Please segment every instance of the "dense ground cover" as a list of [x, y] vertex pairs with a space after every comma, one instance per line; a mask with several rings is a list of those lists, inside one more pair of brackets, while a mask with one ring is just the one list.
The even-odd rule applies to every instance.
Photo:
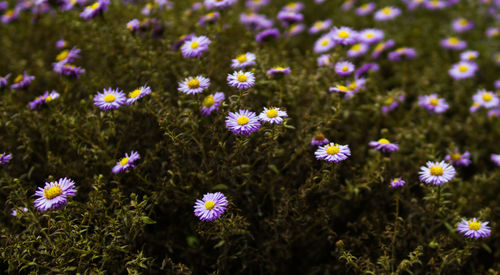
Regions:
[[[304, 1], [292, 4], [286, 1], [166, 1], [101, 1], [94, 4], [89, 1], [10, 1], [0, 4], [3, 15], [0, 30], [0, 78], [0, 100], [0, 264], [0, 268], [11, 273], [79, 273], [222, 274], [296, 274], [391, 273], [496, 274], [500, 268], [500, 238], [496, 229], [500, 216], [500, 163], [493, 154], [500, 154], [500, 113], [498, 103], [500, 52], [499, 1], [376, 1], [374, 11], [368, 1]], [[201, 210], [215, 214], [213, 221], [202, 221], [193, 213], [195, 202], [208, 193], [223, 192], [228, 206], [220, 205], [221, 217], [203, 200]], [[264, 112], [260, 119], [238, 114], [228, 119], [230, 113], [245, 109], [260, 115], [265, 108], [278, 108], [288, 115]], [[57, 182], [64, 177], [73, 181], [74, 189], [44, 188], [46, 182]], [[201, 109], [218, 105], [219, 98], [206, 97], [217, 92], [224, 92], [224, 99], [209, 115]], [[319, 133], [335, 144], [311, 145]], [[123, 103], [119, 92], [110, 97], [108, 88], [121, 90], [132, 104]], [[251, 61], [251, 54], [255, 54], [255, 63], [239, 70], [230, 66]], [[249, 73], [244, 80], [238, 72], [230, 84], [227, 75], [241, 70]], [[262, 32], [273, 34], [272, 27], [281, 35], [261, 41]], [[199, 75], [209, 79], [208, 88], [198, 93], [194, 88], [206, 84]], [[211, 43], [195, 42], [190, 35], [207, 38]], [[252, 87], [243, 90], [232, 86], [244, 84]], [[394, 188], [398, 177], [406, 183]], [[378, 30], [367, 36], [366, 29], [374, 29]], [[199, 57], [185, 57], [194, 51]], [[140, 158], [129, 156], [133, 150]]]

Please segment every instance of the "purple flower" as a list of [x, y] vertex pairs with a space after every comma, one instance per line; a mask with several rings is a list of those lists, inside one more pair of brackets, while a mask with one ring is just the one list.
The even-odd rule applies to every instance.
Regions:
[[372, 44], [379, 42], [384, 38], [384, 33], [382, 30], [376, 29], [366, 29], [358, 33], [358, 39], [361, 43]]
[[355, 10], [356, 14], [360, 16], [365, 16], [373, 12], [373, 11], [376, 7], [376, 4], [372, 2], [371, 2], [364, 4], [359, 7]]
[[500, 117], [500, 108], [496, 108], [498, 109], [492, 109], [488, 111], [488, 116], [491, 117]]
[[384, 106], [382, 106], [382, 111], [383, 113], [387, 113], [393, 110], [398, 106], [400, 102], [403, 102], [405, 98], [404, 95], [400, 95], [397, 99], [395, 97], [391, 96], [385, 99]]
[[274, 67], [273, 67], [266, 72], [266, 74], [272, 76], [284, 75], [288, 75], [292, 72], [291, 71], [289, 67], [284, 67], [276, 66]]
[[268, 108], [264, 107], [264, 111], [259, 114], [259, 119], [263, 122], [267, 122], [273, 124], [280, 124], [284, 121], [283, 120], [284, 117], [288, 117], [287, 113], [279, 108], [274, 107]]
[[449, 107], [444, 98], [438, 98], [438, 94], [432, 94], [430, 95], [421, 96], [420, 95], [418, 104], [422, 107], [426, 109], [432, 114], [437, 114], [445, 112]]
[[135, 104], [137, 100], [147, 95], [151, 94], [151, 88], [148, 86], [143, 86], [141, 87], [136, 89], [129, 93], [128, 96], [129, 96], [126, 101], [126, 104], [129, 105]]
[[130, 170], [131, 168], [135, 168], [136, 166], [135, 162], [140, 159], [140, 155], [136, 152], [131, 150], [130, 154], [126, 153], [125, 152], [125, 157], [124, 157], [119, 161], [116, 164], [112, 169], [112, 172], [115, 174], [121, 173]]
[[441, 185], [453, 179], [456, 173], [455, 168], [449, 164], [444, 161], [439, 162], [435, 162], [427, 161], [426, 166], [422, 166], [419, 175], [420, 181], [424, 182], [428, 184]]
[[321, 133], [317, 133], [311, 140], [311, 146], [320, 146], [325, 145], [329, 143], [329, 140]]
[[317, 62], [318, 66], [327, 66], [332, 67], [333, 65], [332, 59], [331, 55], [327, 54], [323, 54], [317, 58]]
[[75, 78], [79, 78], [79, 76], [85, 72], [85, 69], [79, 67], [72, 64], [67, 64], [64, 62], [59, 62], [55, 63], [52, 63], [53, 67], [53, 71], [59, 74]]
[[328, 51], [333, 48], [336, 44], [329, 33], [322, 36], [315, 42], [314, 47], [314, 52], [319, 53], [323, 53]]
[[467, 50], [469, 51], [465, 51], [460, 54], [460, 60], [463, 61], [472, 61], [478, 58], [479, 54], [477, 51]]
[[262, 30], [264, 31], [258, 33], [256, 36], [256, 40], [258, 43], [262, 43], [268, 41], [273, 40], [279, 37], [280, 35], [280, 33], [278, 29], [276, 28], [269, 28], [271, 29]]
[[211, 12], [205, 15], [200, 18], [199, 23], [202, 26], [204, 26], [210, 23], [211, 24], [216, 22], [220, 17], [220, 13], [218, 12]]
[[9, 78], [11, 74], [10, 73], [8, 74], [4, 77], [0, 77], [0, 89], [8, 86], [8, 78]]
[[363, 55], [368, 51], [369, 47], [368, 45], [360, 43], [355, 43], [347, 52], [347, 57], [351, 58], [355, 58]]
[[462, 218], [461, 223], [460, 221], [457, 225], [457, 231], [462, 234], [466, 236], [468, 238], [472, 238], [476, 239], [489, 237], [491, 233], [491, 229], [488, 225], [489, 222], [482, 222], [474, 218], [471, 220], [466, 220]]
[[126, 25], [127, 29], [128, 29], [133, 32], [138, 31], [140, 29], [140, 25], [141, 25], [139, 20], [137, 19], [133, 19], [129, 21]]
[[255, 132], [259, 129], [261, 125], [260, 121], [255, 113], [247, 110], [239, 110], [239, 112], [234, 113], [230, 111], [226, 119], [226, 128], [231, 131], [235, 134], [240, 135], [248, 135]]
[[99, 0], [88, 6], [80, 13], [80, 17], [81, 17], [86, 20], [92, 19], [94, 17], [101, 14], [105, 11], [106, 11], [110, 2], [109, 0]]
[[186, 41], [190, 40], [196, 36], [193, 34], [187, 34], [189, 35], [184, 35], [180, 36], [178, 40], [175, 42], [174, 43], [171, 47], [173, 50], [178, 50]]
[[479, 104], [479, 107], [491, 108], [496, 107], [498, 106], [500, 101], [498, 97], [495, 93], [484, 90], [486, 89], [481, 89], [477, 91], [477, 92], [473, 97], [473, 102]]
[[459, 33], [464, 32], [470, 30], [474, 27], [474, 23], [471, 21], [466, 20], [468, 19], [463, 18], [459, 18], [454, 20], [453, 19], [452, 26], [453, 30]]
[[183, 46], [181, 47], [181, 51], [182, 53], [185, 58], [189, 58], [200, 57], [204, 52], [208, 50], [208, 47], [211, 42], [206, 36], [201, 36], [197, 37], [195, 36], [190, 39], [184, 42]]
[[467, 47], [467, 42], [466, 42], [455, 37], [449, 37], [442, 40], [441, 39], [440, 45], [446, 49], [457, 50], [462, 50]]
[[4, 152], [5, 153], [0, 154], [0, 165], [3, 165], [8, 163], [12, 158], [12, 154], [8, 154]]
[[44, 188], [39, 187], [35, 194], [38, 198], [34, 202], [35, 207], [39, 210], [43, 212], [52, 208], [57, 209], [62, 207], [67, 204], [67, 197], [75, 196], [77, 191], [72, 180], [67, 178], [62, 178], [57, 181], [53, 182], [46, 182]]
[[15, 20], [19, 17], [19, 9], [15, 8], [17, 9], [11, 10], [13, 9], [8, 10], [2, 15], [1, 19], [0, 19], [2, 23], [7, 24]]
[[56, 99], [61, 95], [55, 91], [51, 91], [50, 94], [47, 90], [43, 95], [36, 98], [35, 99], [35, 100], [29, 103], [29, 105], [32, 110], [40, 108], [42, 105], [50, 102], [55, 99]]
[[25, 71], [22, 75], [18, 75], [14, 80], [14, 85], [13, 83], [10, 87], [13, 89], [22, 89], [27, 88], [30, 84], [35, 78], [34, 76], [29, 76]]
[[493, 161], [497, 166], [500, 166], [500, 154], [491, 154], [490, 158], [492, 162]]
[[375, 150], [379, 150], [383, 152], [391, 152], [400, 150], [398, 144], [392, 143], [388, 140], [384, 138], [383, 138], [376, 141], [371, 141], [369, 142], [369, 146], [373, 147]]
[[408, 48], [402, 47], [404, 48], [398, 48], [398, 49], [394, 51], [389, 53], [388, 56], [391, 61], [401, 61], [403, 58], [404, 57], [408, 60], [410, 60], [416, 57], [416, 51], [412, 48]]
[[363, 76], [369, 72], [372, 71], [378, 71], [380, 68], [378, 64], [374, 63], [365, 63], [367, 64], [363, 64], [359, 69], [355, 71], [355, 76], [359, 78], [359, 77]]
[[349, 45], [354, 44], [357, 40], [358, 34], [350, 28], [348, 27], [342, 27], [338, 28], [336, 27], [329, 33], [334, 41], [338, 44]]
[[348, 145], [342, 145], [334, 143], [329, 143], [329, 144], [322, 146], [318, 147], [318, 148], [315, 152], [316, 159], [321, 160], [323, 160], [329, 162], [337, 163], [346, 159], [351, 155], [351, 152]]
[[445, 158], [446, 161], [451, 163], [456, 166], [468, 166], [471, 162], [469, 158], [470, 158], [470, 153], [468, 152], [463, 153], [465, 154], [460, 154], [457, 147], [453, 153], [449, 153]]
[[240, 69], [249, 66], [255, 65], [257, 63], [255, 62], [256, 58], [255, 54], [248, 52], [238, 56], [234, 59], [232, 59], [232, 62], [231, 67], [234, 69]]
[[284, 35], [288, 37], [291, 37], [296, 35], [304, 31], [305, 27], [305, 25], [303, 24], [292, 24], [285, 33]]
[[225, 97], [224, 93], [220, 92], [215, 92], [217, 93], [209, 95], [203, 100], [202, 104], [202, 108], [200, 112], [203, 116], [207, 116], [211, 114], [214, 110], [218, 110], [222, 102], [225, 98]]
[[404, 186], [407, 183], [401, 178], [396, 178], [392, 179], [390, 184], [392, 188], [396, 188]]
[[273, 25], [273, 21], [265, 16], [260, 14], [252, 13], [242, 13], [240, 16], [240, 22], [247, 27], [253, 30], [266, 29], [270, 29]]
[[99, 108], [106, 111], [109, 110], [113, 109], [117, 109], [126, 103], [126, 97], [124, 93], [120, 90], [118, 89], [113, 90], [112, 88], [107, 88], [109, 89], [104, 89], [102, 93], [98, 92], [94, 97], [94, 104]]
[[293, 11], [297, 12], [301, 11], [304, 7], [304, 4], [300, 2], [289, 2], [284, 8], [283, 6], [283, 10]]
[[198, 76], [194, 77], [189, 77], [178, 83], [179, 85], [178, 91], [190, 95], [192, 95], [200, 93], [206, 89], [210, 86], [210, 79], [202, 76]]
[[329, 28], [331, 26], [332, 22], [330, 19], [329, 19], [322, 21], [318, 21], [314, 23], [312, 27], [309, 29], [309, 33], [311, 34], [315, 34], [325, 30]]
[[74, 47], [70, 50], [65, 50], [59, 53], [56, 57], [56, 61], [61, 63], [64, 64], [73, 62], [75, 58], [80, 58], [79, 54], [81, 50], [75, 47]]
[[207, 9], [216, 9], [214, 8], [220, 9], [224, 9], [233, 5], [238, 1], [236, 0], [205, 0], [204, 3]]
[[203, 196], [202, 200], [197, 200], [194, 206], [194, 214], [202, 221], [212, 221], [220, 218], [225, 211], [228, 204], [227, 200], [223, 193], [219, 192], [214, 193], [208, 193]]
[[354, 64], [350, 63], [352, 62], [344, 61], [340, 61], [342, 62], [337, 62], [335, 66], [335, 72], [340, 76], [347, 76], [351, 74], [354, 70]]
[[401, 14], [401, 10], [399, 8], [391, 7], [393, 6], [388, 6], [384, 8], [379, 10], [375, 13], [374, 18], [377, 21], [387, 21], [393, 19]]
[[247, 0], [246, 3], [246, 7], [247, 7], [255, 11], [264, 6], [268, 5], [270, 2], [270, 0]]
[[447, 6], [445, 2], [438, 0], [429, 0], [424, 3], [426, 8], [430, 10], [439, 10], [445, 8]]
[[376, 59], [380, 56], [382, 52], [391, 48], [395, 45], [394, 41], [393, 40], [389, 40], [385, 42], [381, 42], [376, 45], [372, 54], [372, 58], [375, 59]]
[[449, 75], [455, 79], [457, 80], [469, 78], [473, 77], [478, 68], [478, 67], [475, 62], [460, 61], [460, 62], [453, 65], [452, 64], [452, 68], [449, 71]]
[[301, 22], [303, 19], [303, 15], [300, 13], [293, 11], [286, 10], [282, 10], [278, 13], [277, 17], [282, 23], [282, 24], [286, 26], [290, 24], [295, 24], [293, 23]]
[[63, 39], [61, 39], [57, 41], [56, 44], [56, 48], [59, 49], [65, 48], [67, 46], [67, 42]]
[[253, 73], [251, 72], [236, 71], [232, 73], [234, 74], [228, 74], [227, 78], [228, 84], [229, 86], [238, 88], [239, 89], [245, 90], [254, 86], [255, 82], [255, 78]]

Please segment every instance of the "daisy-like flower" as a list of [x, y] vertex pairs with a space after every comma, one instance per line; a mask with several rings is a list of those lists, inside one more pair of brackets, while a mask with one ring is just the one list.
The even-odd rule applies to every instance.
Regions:
[[462, 219], [457, 225], [457, 231], [462, 234], [468, 238], [472, 238], [476, 239], [489, 237], [491, 233], [491, 229], [488, 225], [489, 222], [482, 222], [474, 218], [471, 220]]
[[335, 66], [335, 72], [340, 76], [347, 76], [351, 74], [354, 70], [354, 64], [350, 62], [346, 61], [340, 61], [342, 62], [337, 62]]
[[99, 0], [88, 6], [80, 13], [80, 17], [81, 17], [86, 20], [92, 19], [94, 17], [106, 11], [110, 2], [109, 0]]
[[477, 91], [477, 92], [473, 97], [473, 102], [477, 103], [481, 107], [490, 108], [497, 107], [499, 104], [499, 99], [497, 95], [495, 93], [484, 90], [486, 89], [481, 89]]
[[206, 8], [209, 9], [216, 9], [214, 8], [220, 9], [224, 9], [233, 5], [238, 1], [236, 0], [205, 0], [204, 3]]
[[220, 218], [225, 211], [228, 204], [227, 200], [223, 193], [219, 192], [214, 193], [208, 193], [203, 196], [202, 200], [197, 200], [194, 206], [194, 214], [202, 221], [212, 221]]
[[191, 95], [200, 93], [206, 89], [210, 86], [210, 81], [209, 79], [202, 76], [198, 76], [194, 77], [189, 77], [178, 83], [179, 85], [178, 91]]
[[139, 30], [141, 25], [139, 20], [137, 19], [133, 19], [129, 21], [126, 25], [127, 29], [128, 29], [133, 32], [137, 31]]
[[0, 165], [3, 165], [8, 163], [12, 158], [12, 154], [8, 154], [4, 152], [5, 153], [0, 154]]
[[61, 75], [63, 75], [75, 78], [80, 78], [78, 77], [86, 71], [82, 68], [78, 66], [72, 64], [68, 64], [62, 61], [56, 63], [52, 63], [53, 67], [53, 71]]
[[488, 117], [500, 117], [500, 108], [495, 108], [497, 109], [492, 109], [488, 111]]
[[404, 186], [407, 183], [401, 178], [395, 178], [391, 180], [390, 184], [392, 188], [396, 188]]
[[437, 114], [445, 112], [449, 107], [449, 106], [445, 99], [443, 98], [438, 98], [438, 94], [431, 94], [429, 95], [421, 96], [420, 95], [418, 104], [422, 107], [426, 109], [432, 114]]
[[291, 72], [290, 68], [288, 67], [274, 66], [266, 72], [266, 74], [272, 76], [289, 75]]
[[244, 13], [240, 14], [240, 22], [248, 28], [253, 29], [251, 30], [267, 29], [271, 28], [273, 25], [273, 21], [264, 15], [253, 13]]
[[285, 36], [290, 37], [297, 35], [305, 30], [305, 25], [303, 24], [292, 24], [285, 33]]
[[373, 44], [381, 41], [384, 37], [384, 33], [382, 30], [376, 29], [366, 29], [362, 31], [361, 31], [358, 36], [358, 40], [363, 43], [369, 44]]
[[181, 48], [182, 55], [186, 58], [190, 58], [199, 57], [206, 51], [208, 50], [208, 47], [211, 42], [206, 36], [195, 36], [190, 39], [184, 42], [183, 46]]
[[314, 52], [319, 53], [323, 53], [328, 51], [333, 48], [336, 44], [329, 33], [322, 36], [315, 42], [314, 47]]
[[8, 86], [8, 78], [9, 78], [11, 74], [10, 73], [8, 74], [4, 77], [0, 77], [0, 89]]
[[478, 68], [477, 64], [473, 62], [467, 61], [461, 61], [451, 66], [453, 67], [448, 71], [450, 76], [457, 80], [469, 78], [473, 77]]
[[29, 76], [25, 71], [22, 75], [18, 75], [14, 80], [14, 85], [13, 83], [10, 87], [13, 89], [20, 89], [27, 88], [30, 84], [35, 78], [34, 76]]
[[76, 195], [75, 183], [70, 179], [66, 178], [62, 178], [57, 181], [53, 182], [46, 182], [44, 188], [39, 187], [35, 194], [38, 198], [34, 202], [35, 207], [42, 212], [51, 209], [57, 209], [62, 207], [67, 204], [67, 198]]
[[355, 58], [363, 55], [368, 51], [369, 47], [368, 45], [361, 43], [357, 43], [353, 45], [352, 46], [347, 52], [347, 56], [350, 58]]
[[360, 68], [355, 71], [355, 76], [359, 78], [360, 77], [364, 75], [369, 73], [371, 71], [378, 71], [380, 68], [378, 64], [376, 63], [365, 63], [367, 64], [363, 64]]
[[64, 50], [57, 55], [56, 57], [56, 61], [59, 62], [64, 63], [64, 64], [73, 62], [75, 58], [80, 58], [79, 54], [81, 50], [75, 47], [74, 47], [70, 50]]
[[188, 34], [186, 35], [182, 35], [173, 43], [171, 47], [173, 50], [177, 50], [182, 46], [183, 46], [185, 42], [190, 40], [196, 36], [193, 34]]
[[0, 21], [5, 24], [9, 23], [15, 20], [19, 17], [19, 9], [17, 8], [15, 9], [11, 9], [6, 11], [1, 17]]
[[282, 9], [292, 11], [298, 12], [300, 11], [304, 8], [304, 4], [300, 2], [290, 2]]
[[264, 111], [259, 114], [259, 119], [263, 122], [267, 122], [273, 124], [281, 124], [283, 121], [283, 117], [288, 117], [287, 112], [279, 109], [281, 108], [273, 107], [268, 108], [264, 107]]
[[479, 54], [477, 51], [468, 50], [463, 52], [460, 55], [460, 60], [463, 61], [472, 61], [478, 58]]
[[320, 146], [325, 145], [329, 143], [329, 140], [321, 133], [316, 133], [311, 140], [311, 146]]
[[202, 26], [204, 26], [210, 23], [211, 24], [216, 22], [220, 17], [220, 13], [218, 12], [211, 12], [205, 15], [200, 18], [199, 23]]
[[94, 104], [99, 108], [106, 111], [109, 110], [114, 109], [118, 109], [118, 108], [126, 103], [126, 97], [124, 93], [118, 89], [113, 90], [112, 88], [107, 88], [109, 89], [104, 89], [102, 93], [98, 92], [94, 97]]
[[384, 104], [382, 107], [382, 111], [383, 113], [387, 113], [393, 110], [398, 106], [400, 102], [403, 102], [405, 98], [404, 95], [400, 95], [399, 97], [390, 96], [385, 99]]
[[497, 166], [500, 166], [500, 154], [491, 154], [490, 158], [492, 162], [493, 161]]
[[336, 27], [329, 33], [334, 41], [338, 44], [349, 45], [353, 44], [356, 42], [358, 35], [355, 31], [348, 27], [342, 27], [338, 28]]
[[377, 11], [374, 15], [374, 19], [377, 21], [387, 21], [395, 18], [401, 14], [401, 10], [398, 8], [390, 6], [387, 6]]
[[327, 29], [331, 26], [332, 22], [330, 19], [326, 19], [328, 20], [320, 21], [316, 21], [313, 25], [309, 30], [310, 35], [311, 34], [315, 34], [318, 33]]
[[462, 50], [467, 47], [467, 42], [459, 39], [456, 37], [448, 37], [440, 41], [441, 46], [447, 49], [456, 50]]
[[330, 92], [344, 93], [346, 97], [347, 98], [351, 98], [354, 94], [356, 92], [364, 88], [366, 81], [364, 78], [358, 78], [351, 82], [347, 82], [346, 85], [337, 84], [336, 86], [328, 88]]
[[464, 18], [459, 18], [452, 21], [452, 27], [454, 31], [459, 33], [464, 32], [470, 30], [474, 27], [474, 23]]
[[444, 1], [436, 0], [429, 0], [424, 3], [426, 8], [430, 10], [438, 10], [443, 9], [448, 6], [447, 5]]
[[265, 30], [264, 30], [256, 35], [256, 40], [258, 43], [262, 43], [268, 41], [273, 40], [279, 37], [280, 35], [280, 33], [278, 29], [276, 28], [270, 28]]
[[416, 57], [417, 53], [416, 52], [413, 48], [401, 47], [403, 48], [399, 48], [394, 51], [389, 53], [388, 56], [388, 58], [392, 61], [401, 61], [405, 56], [405, 59], [410, 60]]
[[376, 4], [372, 2], [370, 2], [362, 5], [355, 10], [356, 14], [360, 16], [365, 16], [373, 12], [376, 7]]
[[28, 212], [28, 209], [25, 207], [21, 208], [13, 209], [11, 212], [11, 216], [17, 216], [17, 215], [20, 211], [24, 212]]
[[456, 173], [455, 168], [449, 164], [444, 161], [438, 162], [434, 162], [428, 161], [425, 166], [421, 166], [419, 174], [420, 181], [424, 182], [428, 184], [432, 183], [434, 185], [441, 185], [453, 179]]
[[225, 97], [224, 93], [220, 92], [215, 92], [217, 93], [209, 95], [203, 100], [202, 105], [201, 113], [203, 116], [207, 116], [211, 114], [214, 110], [218, 110], [222, 102], [225, 98]]
[[268, 5], [270, 2], [270, 0], [247, 0], [246, 3], [246, 7], [247, 7], [256, 11], [257, 10], [262, 7]]
[[29, 105], [31, 109], [37, 109], [41, 107], [42, 105], [50, 102], [55, 99], [56, 99], [61, 95], [55, 91], [51, 91], [50, 94], [47, 90], [43, 95], [38, 97], [33, 101], [29, 103]]
[[320, 160], [324, 160], [324, 161], [337, 163], [346, 159], [351, 155], [351, 152], [348, 145], [342, 145], [334, 143], [329, 143], [329, 144], [322, 146], [318, 147], [318, 148], [315, 153], [316, 159]]
[[347, 0], [342, 4], [341, 9], [341, 10], [346, 11], [351, 10], [354, 5], [356, 1], [354, 0]]
[[451, 163], [456, 166], [467, 166], [471, 163], [470, 158], [470, 154], [469, 152], [465, 152], [464, 154], [459, 153], [458, 148], [455, 148], [454, 152], [448, 154], [445, 158], [446, 161]]
[[253, 73], [251, 72], [236, 71], [232, 73], [234, 74], [228, 74], [227, 78], [228, 84], [229, 86], [234, 87], [245, 90], [254, 86], [255, 82], [255, 78]]
[[491, 38], [500, 36], [500, 27], [491, 27], [486, 30], [486, 34], [488, 38]]
[[408, 10], [413, 10], [418, 7], [423, 5], [425, 1], [426, 0], [403, 0], [407, 5]]
[[385, 42], [381, 42], [376, 45], [372, 54], [372, 58], [375, 59], [377, 59], [382, 53], [382, 52], [387, 50], [391, 48], [395, 45], [395, 42], [393, 40], [389, 40]]
[[136, 103], [137, 100], [147, 95], [151, 94], [151, 88], [148, 86], [143, 86], [136, 89], [129, 93], [126, 102], [127, 105], [131, 105], [135, 103]]
[[126, 153], [124, 157], [119, 161], [116, 164], [112, 169], [112, 172], [115, 174], [121, 173], [127, 171], [132, 168], [135, 168], [136, 166], [135, 162], [140, 159], [140, 155], [136, 152], [131, 150], [130, 154]]
[[56, 47], [57, 49], [61, 49], [67, 47], [67, 42], [63, 39], [61, 39], [56, 42]]
[[254, 65], [256, 64], [255, 59], [256, 61], [256, 57], [255, 54], [248, 52], [240, 55], [239, 55], [234, 59], [232, 59], [232, 62], [231, 67], [234, 69], [240, 69], [245, 67]]
[[393, 143], [391, 143], [388, 139], [382, 138], [377, 141], [371, 141], [369, 142], [369, 146], [373, 147], [375, 150], [379, 150], [383, 152], [390, 152], [397, 151], [399, 150], [399, 146], [397, 144]]
[[303, 21], [303, 15], [300, 13], [293, 11], [286, 10], [283, 10], [279, 11], [277, 16], [278, 20], [280, 20], [284, 26], [289, 26], [287, 25], [292, 24]]
[[239, 110], [239, 112], [230, 112], [226, 118], [226, 128], [231, 131], [235, 134], [240, 135], [248, 135], [256, 131], [260, 128], [261, 124], [259, 119], [255, 113], [247, 110]]
[[332, 67], [333, 65], [332, 59], [331, 55], [327, 54], [323, 54], [317, 58], [317, 62], [318, 66], [325, 66]]

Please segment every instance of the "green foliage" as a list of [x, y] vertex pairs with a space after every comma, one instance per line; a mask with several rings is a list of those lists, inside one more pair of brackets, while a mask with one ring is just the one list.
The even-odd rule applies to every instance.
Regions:
[[[319, 7], [311, 0], [305, 2], [305, 23], [309, 26], [319, 19], [333, 18], [336, 25], [345, 25], [357, 29], [378, 27], [399, 46], [414, 47], [419, 55], [417, 59], [394, 64], [385, 57], [377, 60], [381, 71], [369, 74], [366, 88], [347, 101], [327, 88], [345, 82], [328, 68], [317, 66], [311, 35], [303, 34], [258, 45], [252, 32], [239, 23], [239, 14], [245, 10], [243, 1], [221, 14], [221, 20], [205, 27], [196, 24], [203, 12], [188, 10], [192, 1], [175, 1], [175, 7], [151, 15], [168, 23], [161, 38], [131, 33], [124, 25], [133, 18], [145, 19], [140, 12], [144, 3], [127, 5], [115, 0], [103, 15], [87, 22], [78, 17], [78, 11], [43, 14], [34, 23], [25, 11], [16, 22], [0, 26], [0, 76], [26, 72], [37, 77], [26, 91], [0, 90], [0, 152], [13, 153], [12, 162], [0, 167], [0, 267], [8, 273], [57, 274], [297, 274], [335, 274], [356, 273], [379, 274], [493, 274], [500, 269], [499, 235], [495, 232], [500, 211], [500, 170], [489, 159], [491, 153], [499, 153], [500, 126], [498, 118], [489, 118], [485, 109], [470, 114], [471, 97], [479, 87], [491, 89], [499, 71], [491, 58], [500, 45], [497, 39], [485, 39], [485, 30], [494, 24], [479, 1], [464, 1], [443, 11], [416, 10], [390, 22], [376, 22], [341, 10], [339, 1], [327, 1]], [[439, 48], [439, 41], [450, 33], [451, 20], [461, 16], [474, 20], [477, 28], [461, 37], [469, 42], [469, 48], [480, 51], [478, 76], [469, 80], [455, 81], [446, 72], [458, 59], [458, 53]], [[233, 135], [223, 124], [228, 111], [243, 109], [259, 112], [266, 106], [284, 107], [290, 117], [281, 125], [264, 125], [249, 137]], [[418, 168], [430, 160], [442, 160], [455, 146], [471, 153], [472, 166], [457, 169], [457, 177], [439, 188], [418, 182]], [[63, 177], [74, 179], [78, 192], [63, 209], [41, 213], [33, 207], [34, 191], [45, 183]], [[203, 95], [186, 95], [177, 91], [178, 83], [187, 76], [203, 75], [211, 79], [210, 93], [223, 90], [227, 98], [219, 110], [207, 117], [199, 115]], [[154, 92], [131, 106], [104, 113], [93, 105], [93, 96], [104, 88], [117, 87], [129, 92], [147, 83]], [[255, 87], [241, 93], [226, 84], [232, 58], [247, 51], [257, 54]], [[82, 50], [79, 65], [87, 70], [79, 79], [68, 79], [53, 73], [51, 64], [59, 52], [54, 45], [61, 37]], [[340, 164], [329, 164], [315, 159], [310, 140], [319, 131], [332, 141], [351, 146], [352, 156]], [[193, 214], [193, 204], [206, 193], [223, 191], [230, 203], [222, 218], [212, 222], [200, 222]], [[186, 59], [170, 48], [180, 35], [193, 32], [211, 38], [210, 49], [199, 59]], [[492, 224], [491, 238], [469, 241], [454, 229], [462, 217], [477, 217]], [[436, 92], [450, 103], [450, 110], [440, 115], [431, 115], [416, 104], [418, 96]], [[137, 169], [116, 176], [110, 172], [118, 160], [133, 149], [142, 155]], [[383, 137], [399, 143], [400, 150], [390, 155], [371, 150], [367, 142]], [[57, 90], [62, 96], [39, 110], [29, 110], [28, 103], [47, 90]], [[386, 116], [380, 110], [387, 97], [404, 93], [407, 100]], [[275, 80], [264, 73], [275, 65], [290, 66], [292, 74]], [[274, 1], [260, 12], [274, 18], [286, 1]], [[397, 192], [388, 185], [393, 177], [402, 177], [408, 184]], [[392, 4], [401, 6], [401, 1], [381, 1], [380, 6]], [[346, 54], [339, 46], [335, 51], [336, 60]], [[28, 207], [13, 218], [10, 210]], [[372, 61], [367, 54], [356, 65]]]

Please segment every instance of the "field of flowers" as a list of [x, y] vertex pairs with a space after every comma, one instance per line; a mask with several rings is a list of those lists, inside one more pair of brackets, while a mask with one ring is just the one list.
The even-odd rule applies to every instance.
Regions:
[[500, 110], [500, 0], [301, 0], [297, 3], [284, 0], [112, 0], [4, 0], [0, 2], [0, 222], [0, 273], [26, 274], [499, 274], [500, 258]]

